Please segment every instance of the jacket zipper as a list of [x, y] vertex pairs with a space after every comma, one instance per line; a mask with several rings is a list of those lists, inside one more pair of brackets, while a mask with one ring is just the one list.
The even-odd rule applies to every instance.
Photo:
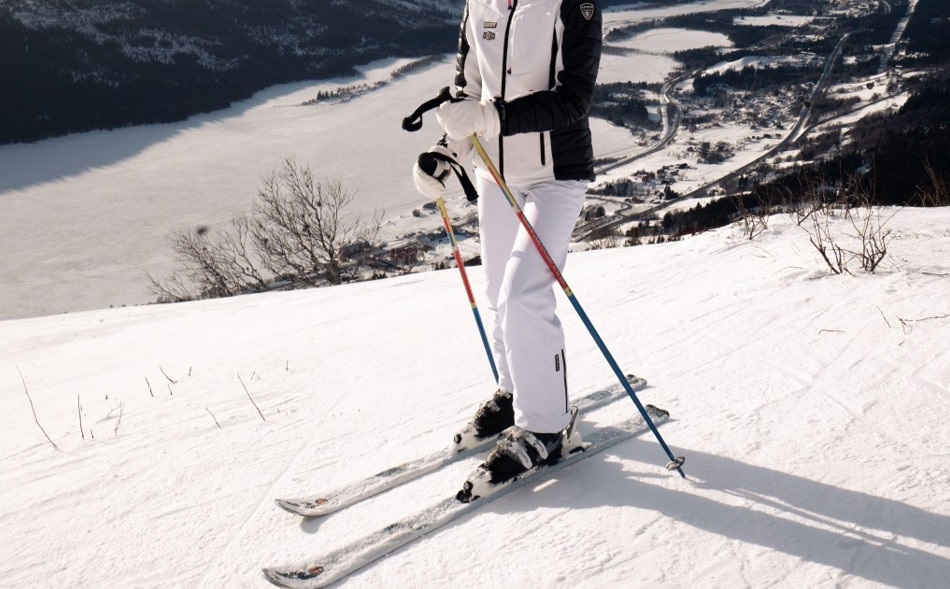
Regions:
[[543, 132], [539, 134], [540, 138], [540, 145], [541, 165], [544, 166], [546, 165], [546, 160], [545, 137]]
[[[501, 99], [504, 100], [506, 92], [506, 85], [508, 70], [508, 55], [509, 37], [514, 13], [517, 7], [517, 0], [508, 0], [509, 17], [506, 24], [503, 49], [502, 73], [501, 88]], [[503, 137], [499, 134], [499, 172], [504, 179], [504, 144]]]

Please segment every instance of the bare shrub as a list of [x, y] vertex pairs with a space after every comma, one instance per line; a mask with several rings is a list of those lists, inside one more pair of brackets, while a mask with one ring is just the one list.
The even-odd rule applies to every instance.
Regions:
[[621, 243], [621, 236], [610, 234], [590, 241], [590, 250], [597, 250], [610, 249], [620, 247]]
[[838, 235], [832, 228], [829, 221], [833, 216], [835, 210], [829, 209], [810, 215], [811, 225], [801, 225], [809, 235], [810, 242], [820, 254], [831, 271], [836, 274], [841, 274], [848, 271], [847, 266], [852, 256], [850, 252], [841, 246]]
[[290, 275], [307, 284], [318, 285], [322, 283], [339, 284], [344, 280], [344, 269], [353, 274], [358, 271], [362, 258], [357, 253], [376, 240], [382, 221], [382, 213], [377, 212], [369, 223], [347, 214], [346, 210], [355, 197], [339, 180], [316, 181], [310, 167], [297, 165], [293, 159], [285, 159], [281, 168], [264, 178], [253, 211], [254, 220], [253, 235], [265, 266], [276, 276]]
[[590, 250], [594, 250], [611, 249], [621, 246], [621, 238], [616, 228], [609, 226], [604, 226], [594, 230], [589, 237]]
[[784, 206], [790, 213], [798, 226], [808, 222], [813, 222], [813, 218], [818, 215], [826, 215], [830, 213], [831, 209], [840, 205], [838, 197], [838, 188], [820, 178], [811, 180], [801, 186], [798, 190], [787, 189], [782, 196]]
[[769, 220], [774, 211], [773, 203], [771, 196], [765, 197], [756, 197], [755, 206], [751, 207], [747, 206], [747, 196], [737, 196], [732, 199], [737, 211], [735, 219], [735, 225], [741, 228], [744, 234], [751, 240], [765, 231], [768, 227]]
[[886, 224], [897, 211], [883, 219], [882, 209], [873, 205], [867, 194], [863, 194], [858, 206], [850, 209], [848, 217], [856, 233], [852, 237], [859, 239], [860, 249], [854, 256], [860, 260], [863, 269], [872, 274], [887, 255], [887, 242], [891, 233], [891, 229], [885, 229]]
[[950, 190], [944, 177], [937, 173], [929, 161], [925, 161], [925, 168], [930, 184], [929, 186], [917, 186], [917, 192], [924, 207], [937, 207], [950, 206]]
[[[859, 261], [862, 269], [874, 273], [886, 256], [891, 230], [886, 228], [886, 224], [895, 215], [896, 211], [885, 217], [881, 207], [874, 205], [873, 195], [858, 177], [851, 177], [832, 202], [827, 198], [828, 192], [817, 183], [813, 188], [819, 190], [806, 196], [807, 206], [798, 209], [799, 224], [809, 235], [810, 241], [832, 272], [838, 275], [849, 271], [849, 264], [855, 260]], [[830, 220], [840, 214], [845, 216], [853, 231], [833, 227]]]

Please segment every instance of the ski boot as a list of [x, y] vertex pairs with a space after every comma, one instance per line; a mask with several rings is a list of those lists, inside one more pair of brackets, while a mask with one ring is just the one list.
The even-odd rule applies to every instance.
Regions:
[[493, 397], [480, 406], [472, 420], [459, 432], [454, 437], [453, 451], [458, 454], [480, 444], [486, 439], [494, 436], [514, 425], [513, 397], [511, 392], [500, 389], [494, 393]]
[[557, 463], [566, 455], [587, 449], [575, 425], [577, 409], [573, 408], [569, 426], [559, 433], [535, 433], [516, 426], [509, 428], [483, 463], [472, 472], [457, 495], [459, 501], [466, 503], [491, 494], [494, 488], [514, 482], [524, 473]]

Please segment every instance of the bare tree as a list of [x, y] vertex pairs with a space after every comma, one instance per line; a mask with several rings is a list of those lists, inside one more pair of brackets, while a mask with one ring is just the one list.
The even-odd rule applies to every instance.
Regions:
[[346, 278], [358, 276], [362, 268], [365, 253], [375, 246], [382, 223], [382, 212], [377, 211], [369, 221], [345, 211], [355, 197], [338, 180], [316, 180], [310, 167], [298, 165], [293, 158], [286, 158], [277, 170], [263, 177], [251, 213], [235, 215], [223, 230], [174, 231], [169, 238], [178, 263], [176, 271], [166, 278], [149, 277], [152, 292], [163, 302], [227, 296], [270, 289], [276, 286], [339, 284]]
[[179, 301], [197, 298], [214, 298], [264, 290], [268, 287], [270, 277], [259, 269], [260, 261], [251, 248], [251, 220], [243, 213], [232, 218], [224, 230], [215, 232], [206, 230], [197, 232], [184, 229], [174, 231], [169, 238], [179, 266], [178, 270], [169, 277], [162, 279], [149, 275], [153, 293], [157, 294], [163, 301]]
[[276, 276], [292, 276], [305, 283], [314, 285], [322, 283], [339, 284], [343, 281], [344, 268], [349, 265], [358, 267], [348, 268], [351, 272], [357, 271], [361, 258], [347, 253], [359, 251], [361, 245], [376, 241], [381, 223], [381, 214], [377, 212], [370, 223], [349, 215], [345, 211], [355, 197], [339, 180], [316, 180], [310, 168], [299, 165], [289, 157], [278, 170], [264, 177], [253, 210], [254, 222], [252, 236], [266, 268]]

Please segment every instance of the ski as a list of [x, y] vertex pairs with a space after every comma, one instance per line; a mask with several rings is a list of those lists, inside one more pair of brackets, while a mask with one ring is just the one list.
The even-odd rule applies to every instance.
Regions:
[[[386, 555], [514, 490], [542, 480], [572, 464], [649, 430], [645, 421], [639, 415], [612, 426], [597, 429], [585, 436], [585, 450], [566, 455], [554, 465], [537, 467], [508, 482], [496, 485], [487, 493], [466, 503], [459, 500], [453, 495], [441, 501], [346, 546], [316, 558], [290, 565], [262, 569], [264, 577], [277, 586], [293, 589], [319, 588], [342, 579]], [[646, 409], [657, 427], [668, 420], [670, 413], [647, 404]]]
[[[501, 434], [477, 440], [468, 437], [464, 443], [454, 443], [449, 447], [420, 458], [412, 460], [323, 494], [299, 498], [276, 499], [277, 505], [286, 511], [306, 517], [319, 517], [333, 513], [428, 474], [459, 460], [467, 458], [491, 447]], [[619, 383], [591, 393], [579, 399], [576, 405], [580, 414], [593, 411], [626, 396], [625, 390]], [[644, 379], [627, 374], [628, 383], [635, 392], [645, 388], [647, 383]], [[463, 438], [460, 433], [455, 439]]]

